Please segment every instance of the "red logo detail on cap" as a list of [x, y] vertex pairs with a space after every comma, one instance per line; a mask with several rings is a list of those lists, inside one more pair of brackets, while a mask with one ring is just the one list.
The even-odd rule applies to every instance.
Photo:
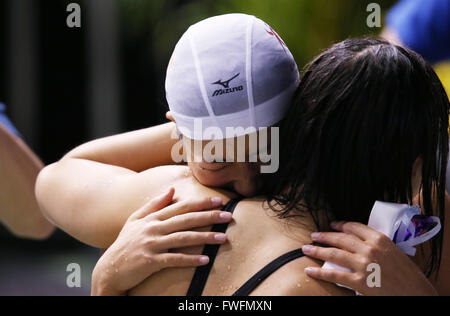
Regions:
[[280, 36], [278, 34], [272, 27], [267, 24], [265, 25], [270, 29], [265, 31], [272, 36], [276, 37], [276, 38], [282, 47], [286, 54], [287, 54], [286, 47], [287, 49], [287, 46]]

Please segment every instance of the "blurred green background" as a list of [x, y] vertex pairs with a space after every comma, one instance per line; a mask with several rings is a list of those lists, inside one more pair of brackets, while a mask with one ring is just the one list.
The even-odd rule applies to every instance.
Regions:
[[[149, 60], [155, 67], [160, 79], [164, 79], [165, 68], [176, 43], [189, 26], [210, 16], [239, 12], [254, 15], [271, 25], [282, 37], [292, 52], [300, 68], [307, 64], [313, 57], [332, 44], [350, 37], [373, 35], [377, 35], [381, 32], [381, 28], [368, 28], [366, 21], [368, 16], [367, 7], [374, 0], [223, 0], [197, 0], [187, 1], [165, 0], [120, 0], [120, 12], [124, 35], [124, 40], [133, 42], [141, 40]], [[376, 1], [381, 5], [383, 16], [396, 1], [392, 0]]]
[[[349, 37], [369, 35], [377, 35], [381, 30], [377, 28], [372, 29], [367, 26], [366, 21], [368, 14], [366, 10], [368, 5], [374, 1], [366, 0], [223, 0], [173, 1], [169, 0], [120, 0], [121, 19], [123, 19], [126, 38], [142, 40], [142, 36], [149, 30], [151, 40], [148, 44], [162, 63], [167, 62], [167, 56], [173, 49], [175, 43], [190, 25], [211, 16], [238, 12], [255, 15], [274, 27], [288, 45], [300, 65], [305, 64], [323, 49], [329, 47], [331, 44]], [[377, 2], [382, 4], [382, 8], [384, 12], [397, 1], [391, 0]]]

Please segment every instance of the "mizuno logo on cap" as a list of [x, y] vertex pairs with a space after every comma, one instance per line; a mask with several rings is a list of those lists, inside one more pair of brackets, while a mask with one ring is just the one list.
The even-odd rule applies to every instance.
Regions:
[[212, 84], [215, 85], [222, 85], [225, 89], [229, 88], [229, 85], [231, 81], [237, 78], [240, 74], [240, 73], [238, 74], [232, 78], [228, 80], [223, 82], [220, 80]]
[[232, 93], [234, 92], [241, 91], [245, 88], [241, 85], [236, 87], [230, 88], [230, 83], [240, 75], [240, 73], [230, 79], [226, 81], [219, 80], [216, 82], [212, 83], [212, 85], [220, 85], [224, 87], [224, 89], [220, 89], [216, 90], [213, 94], [213, 97], [218, 96], [224, 94]]

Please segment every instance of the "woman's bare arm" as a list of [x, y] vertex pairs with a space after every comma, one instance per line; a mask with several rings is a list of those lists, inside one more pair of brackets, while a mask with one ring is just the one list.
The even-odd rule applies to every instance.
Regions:
[[19, 237], [35, 239], [44, 239], [50, 236], [55, 229], [44, 217], [41, 213], [37, 204], [34, 194], [34, 188], [36, 179], [39, 172], [43, 167], [42, 162], [37, 157], [26, 145], [22, 140], [10, 133], [0, 124], [0, 222], [4, 224], [13, 234]]
[[446, 219], [444, 235], [444, 242], [441, 266], [438, 277], [436, 278], [431, 278], [431, 281], [434, 285], [440, 295], [446, 296], [450, 295], [450, 196], [446, 193]]
[[173, 147], [179, 140], [176, 136], [176, 125], [173, 123], [168, 123], [150, 128], [96, 140], [80, 146], [66, 155], [65, 158], [70, 158], [83, 159], [124, 168], [137, 172], [141, 172], [155, 167], [174, 164], [170, 154]]
[[159, 166], [172, 164], [171, 154], [172, 146], [178, 141], [174, 135], [176, 131], [176, 124], [170, 123], [150, 128], [96, 140], [80, 146], [69, 153], [60, 161], [45, 168], [39, 176], [36, 187], [36, 194], [41, 207], [46, 216], [59, 227], [76, 238], [90, 245], [104, 248], [110, 245], [114, 241], [132, 210], [140, 207], [166, 187], [163, 185], [175, 181], [170, 170], [165, 170], [163, 175], [159, 169], [151, 169]]
[[156, 168], [140, 173], [126, 169], [87, 160], [70, 158], [49, 166], [40, 173], [36, 186], [36, 195], [41, 208], [45, 215], [57, 226], [82, 242], [98, 248], [107, 248], [114, 242], [127, 219], [133, 211], [140, 208], [150, 200], [171, 187], [178, 189], [185, 179], [180, 175], [179, 168], [185, 168], [175, 166]]

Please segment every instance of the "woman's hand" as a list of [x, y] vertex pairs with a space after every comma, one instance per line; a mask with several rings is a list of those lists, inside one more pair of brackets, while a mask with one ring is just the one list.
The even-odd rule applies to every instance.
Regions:
[[209, 258], [201, 255], [189, 255], [177, 253], [170, 253], [169, 249], [177, 249], [208, 244], [222, 244], [226, 242], [226, 234], [193, 232], [187, 231], [191, 229], [210, 226], [219, 223], [227, 223], [231, 221], [232, 217], [231, 213], [218, 211], [198, 212], [221, 206], [223, 201], [219, 198], [207, 199], [195, 199], [181, 202], [171, 205], [174, 193], [174, 188], [169, 192], [155, 199], [131, 215], [114, 244], [106, 251], [97, 264], [94, 270], [92, 280], [92, 295], [125, 295], [127, 291], [135, 287], [153, 274], [166, 268], [175, 267], [195, 267], [209, 264]]
[[[336, 248], [327, 248], [312, 246], [303, 246], [303, 252], [309, 257], [333, 263], [351, 270], [353, 272], [346, 272], [335, 270], [326, 270], [319, 268], [307, 268], [305, 271], [308, 276], [320, 280], [343, 285], [367, 296], [420, 296], [437, 295], [437, 292], [415, 263], [405, 254], [386, 236], [363, 224], [338, 222], [332, 224], [332, 228], [339, 233], [316, 233], [311, 236], [315, 243], [331, 246]], [[381, 287], [369, 287], [368, 279], [372, 272], [368, 267], [373, 263], [378, 264], [381, 269]]]

